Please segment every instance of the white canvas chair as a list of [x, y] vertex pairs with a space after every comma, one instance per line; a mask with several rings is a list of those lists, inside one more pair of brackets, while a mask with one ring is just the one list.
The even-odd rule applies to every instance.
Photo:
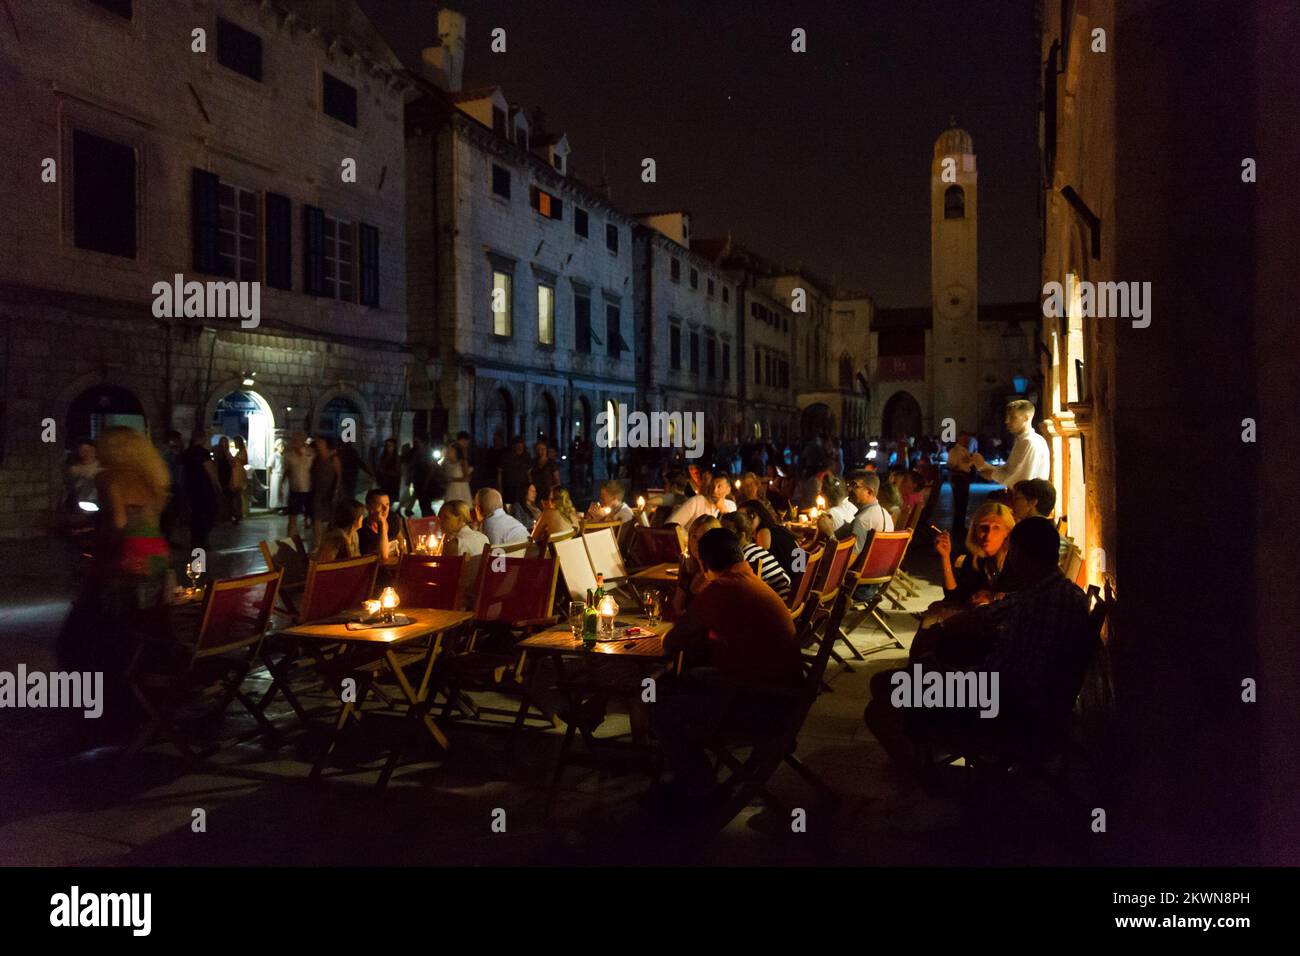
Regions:
[[552, 538], [550, 543], [554, 550], [565, 584], [572, 600], [580, 601], [585, 599], [588, 590], [596, 588], [596, 580], [586, 548], [581, 538], [569, 537], [558, 540]]
[[607, 588], [620, 586], [627, 581], [628, 573], [613, 528], [604, 528], [598, 531], [582, 535], [581, 540], [585, 545], [593, 574], [602, 574]]

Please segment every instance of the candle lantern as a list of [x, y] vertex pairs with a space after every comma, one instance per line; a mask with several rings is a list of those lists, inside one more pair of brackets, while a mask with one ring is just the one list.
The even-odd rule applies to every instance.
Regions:
[[637, 508], [643, 510], [646, 505], [646, 499], [642, 496], [637, 497]]
[[619, 606], [611, 595], [605, 595], [598, 604], [598, 634], [601, 639], [609, 639], [613, 637], [615, 619], [619, 611]]
[[394, 619], [394, 611], [400, 603], [399, 598], [394, 588], [390, 586], [383, 589], [380, 596], [380, 603], [384, 613], [384, 620], [389, 623], [392, 623]]

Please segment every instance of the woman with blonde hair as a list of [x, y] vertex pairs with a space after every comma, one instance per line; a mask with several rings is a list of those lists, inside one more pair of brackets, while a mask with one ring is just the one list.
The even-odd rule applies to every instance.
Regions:
[[533, 528], [532, 540], [539, 544], [544, 544], [552, 534], [559, 533], [570, 529], [577, 530], [581, 521], [567, 489], [560, 486], [553, 486], [543, 505], [543, 509]]
[[465, 610], [473, 607], [474, 590], [477, 586], [482, 555], [489, 548], [489, 540], [486, 535], [472, 527], [472, 510], [467, 500], [446, 500], [438, 513], [439, 526], [445, 535], [441, 553], [446, 556], [464, 555], [466, 559], [464, 563], [460, 581], [458, 600], [459, 606]]
[[959, 557], [955, 563], [951, 560], [951, 537], [946, 531], [936, 539], [935, 548], [940, 557], [944, 578], [945, 604], [963, 606], [989, 603], [1000, 589], [996, 585], [1008, 551], [1010, 533], [1016, 522], [1010, 508], [1000, 503], [987, 502], [978, 508], [971, 520], [966, 540], [967, 554]]

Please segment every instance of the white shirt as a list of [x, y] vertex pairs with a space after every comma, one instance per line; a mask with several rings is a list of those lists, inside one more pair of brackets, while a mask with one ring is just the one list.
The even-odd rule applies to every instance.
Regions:
[[1032, 479], [1048, 479], [1050, 474], [1050, 452], [1046, 440], [1031, 427], [1016, 437], [1011, 453], [1006, 465], [992, 468], [988, 474], [994, 482], [1010, 488], [1020, 481]]
[[[482, 554], [489, 546], [488, 537], [465, 524], [455, 535], [449, 536], [448, 544], [455, 542], [454, 554], [466, 556], [458, 590], [458, 601], [461, 608], [473, 610], [474, 591], [477, 587]], [[443, 553], [450, 554], [454, 553], [444, 545]]]
[[516, 519], [510, 515], [503, 509], [499, 508], [483, 520], [483, 531], [492, 546], [527, 540], [529, 536], [527, 529]]
[[832, 516], [836, 520], [835, 527], [836, 530], [845, 523], [850, 522], [855, 518], [858, 510], [856, 505], [850, 498], [846, 498], [839, 505], [829, 508], [826, 513]]
[[625, 522], [633, 520], [634, 514], [626, 502], [621, 502], [617, 509], [611, 508], [610, 514], [606, 514], [604, 508], [598, 500], [589, 507], [586, 517], [590, 521], [614, 521]]
[[671, 513], [668, 523], [680, 525], [684, 529], [688, 529], [693, 521], [701, 515], [711, 515], [716, 517], [720, 514], [733, 512], [737, 509], [735, 503], [729, 499], [723, 499], [721, 510], [714, 505], [711, 499], [704, 495], [697, 494], [688, 498]]
[[878, 500], [861, 507], [852, 521], [838, 529], [835, 536], [840, 539], [852, 536], [855, 540], [853, 555], [855, 559], [863, 550], [871, 531], [893, 532], [894, 526], [892, 518]]

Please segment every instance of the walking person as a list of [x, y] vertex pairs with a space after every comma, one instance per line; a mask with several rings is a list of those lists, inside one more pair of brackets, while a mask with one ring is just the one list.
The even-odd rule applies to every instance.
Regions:
[[303, 516], [304, 524], [311, 524], [313, 515], [312, 490], [312, 469], [314, 454], [307, 445], [306, 436], [302, 431], [295, 431], [291, 437], [290, 446], [284, 457], [284, 467], [288, 486], [287, 503], [288, 519], [286, 536], [292, 538], [297, 530], [297, 519], [299, 515]]
[[947, 466], [952, 490], [953, 508], [953, 538], [959, 540], [965, 537], [966, 518], [969, 501], [971, 483], [974, 475], [974, 464], [971, 446], [971, 435], [965, 431], [956, 435], [956, 440], [949, 449]]
[[231, 485], [232, 522], [238, 523], [247, 515], [249, 490], [247, 469], [249, 461], [246, 443], [242, 436], [235, 436], [232, 440]]
[[377, 487], [387, 495], [392, 503], [399, 501], [402, 472], [402, 462], [397, 453], [396, 441], [392, 438], [388, 438], [383, 442], [382, 449], [374, 465]]
[[208, 444], [208, 434], [204, 429], [198, 428], [192, 433], [190, 447], [181, 455], [181, 468], [190, 514], [190, 549], [206, 549], [212, 527], [215, 523], [219, 508], [220, 484], [216, 466]]
[[457, 441], [449, 444], [443, 462], [443, 470], [446, 477], [444, 500], [457, 500], [472, 501], [473, 497], [469, 482], [472, 470], [467, 461], [461, 443]]
[[287, 504], [288, 483], [285, 463], [286, 445], [284, 439], [277, 439], [274, 444], [271, 460], [268, 467], [268, 508], [277, 511], [285, 508]]
[[337, 458], [332, 440], [327, 436], [317, 436], [313, 442], [315, 454], [311, 467], [312, 512], [314, 521], [314, 534], [317, 541], [321, 540], [334, 516], [335, 506], [342, 496], [341, 464]]

